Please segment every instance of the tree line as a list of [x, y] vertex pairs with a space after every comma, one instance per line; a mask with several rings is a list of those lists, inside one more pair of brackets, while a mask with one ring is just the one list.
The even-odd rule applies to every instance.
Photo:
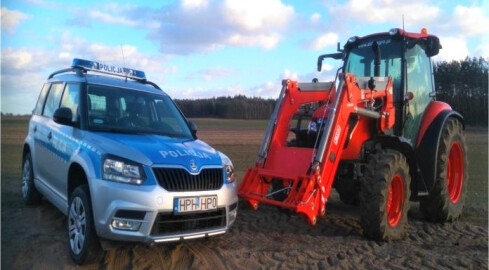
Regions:
[[243, 95], [238, 95], [233, 97], [222, 97], [202, 99], [176, 99], [175, 101], [186, 117], [209, 117], [220, 118], [243, 119], [269, 119], [275, 104], [275, 99], [265, 99], [257, 97], [247, 97]]
[[[488, 75], [489, 61], [483, 58], [468, 58], [458, 61], [454, 60], [449, 62], [445, 61], [438, 62], [434, 64], [434, 74], [437, 100], [444, 101], [451, 105], [453, 109], [461, 113], [469, 125], [488, 126], [488, 83], [489, 79]], [[247, 97], [243, 95], [238, 95], [233, 97], [222, 97], [202, 99], [177, 99], [175, 101], [182, 111], [187, 117], [208, 117], [242, 119], [269, 119], [275, 104], [275, 100], [256, 97]]]
[[468, 58], [458, 61], [453, 61], [449, 62], [445, 61], [439, 62], [434, 65], [434, 74], [437, 100], [443, 101], [451, 105], [454, 110], [458, 111], [465, 119], [467, 125], [488, 126], [488, 90], [489, 74], [488, 76], [489, 63], [487, 59], [481, 58]]

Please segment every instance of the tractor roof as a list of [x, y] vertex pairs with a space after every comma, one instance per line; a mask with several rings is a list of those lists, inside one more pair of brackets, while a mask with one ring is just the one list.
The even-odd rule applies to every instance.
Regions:
[[384, 32], [376, 33], [360, 37], [355, 37], [360, 40], [370, 38], [376, 36], [382, 36], [389, 35], [393, 36], [397, 35], [399, 36], [403, 36], [414, 39], [434, 38], [438, 39], [438, 37], [434, 35], [428, 34], [426, 28], [422, 28], [420, 32], [421, 33], [416, 33], [404, 31], [403, 29], [398, 28], [394, 28], [387, 31], [389, 32]]

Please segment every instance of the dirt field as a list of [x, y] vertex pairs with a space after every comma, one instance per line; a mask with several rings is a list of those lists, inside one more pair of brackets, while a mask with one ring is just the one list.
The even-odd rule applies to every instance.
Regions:
[[[488, 269], [488, 237], [487, 220], [488, 144], [487, 129], [469, 128], [467, 134], [470, 152], [470, 179], [466, 207], [463, 217], [458, 222], [443, 224], [430, 223], [423, 219], [416, 203], [412, 203], [409, 218], [409, 234], [404, 240], [388, 243], [370, 241], [363, 238], [360, 225], [358, 208], [342, 204], [334, 192], [328, 205], [326, 217], [320, 219], [317, 226], [311, 227], [306, 224], [301, 216], [284, 212], [273, 207], [261, 206], [260, 211], [252, 211], [245, 204], [240, 204], [237, 223], [227, 234], [209, 239], [154, 246], [135, 245], [108, 252], [100, 264], [81, 267], [85, 269], [256, 269], [271, 268], [294, 269], [385, 269]], [[68, 269], [77, 268], [70, 260], [67, 247], [66, 218], [46, 200], [38, 207], [27, 207], [23, 205], [20, 196], [20, 169], [21, 147], [27, 127], [26, 119], [3, 118], [1, 128], [2, 139], [1, 144], [1, 245], [2, 269]], [[263, 134], [266, 121], [205, 120], [197, 119], [199, 137], [230, 156], [237, 169], [238, 180], [242, 178], [247, 167], [253, 165]]]

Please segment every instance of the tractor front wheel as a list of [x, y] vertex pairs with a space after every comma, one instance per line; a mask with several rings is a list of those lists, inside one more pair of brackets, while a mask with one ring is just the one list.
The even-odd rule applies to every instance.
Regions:
[[364, 231], [364, 235], [373, 239], [387, 241], [399, 239], [403, 237], [406, 231], [407, 221], [407, 213], [409, 209], [410, 187], [410, 177], [408, 164], [404, 155], [397, 151], [393, 150], [377, 150], [370, 158], [362, 183], [360, 191], [361, 219], [361, 224]]
[[429, 221], [441, 222], [452, 221], [460, 217], [464, 206], [466, 194], [466, 188], [468, 177], [468, 171], [467, 148], [462, 126], [460, 122], [454, 118], [449, 118], [443, 127], [442, 134], [440, 140], [437, 158], [436, 177], [434, 186], [427, 199], [420, 201], [420, 210]]

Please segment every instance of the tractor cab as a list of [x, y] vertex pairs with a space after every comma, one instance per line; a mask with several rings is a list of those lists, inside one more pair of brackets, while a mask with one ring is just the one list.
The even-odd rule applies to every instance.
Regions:
[[343, 71], [359, 77], [391, 77], [393, 81], [393, 89], [394, 107], [399, 108], [396, 112], [396, 123], [392, 132], [397, 136], [402, 136], [406, 138], [413, 144], [415, 143], [423, 114], [430, 101], [434, 100], [435, 94], [434, 81], [430, 57], [437, 55], [441, 47], [438, 37], [428, 34], [424, 27], [419, 34], [406, 32], [401, 29], [395, 28], [387, 32], [374, 34], [362, 37], [354, 36], [349, 38], [343, 49], [337, 53], [322, 55], [318, 58], [318, 71], [320, 71], [322, 62], [325, 57], [344, 60]]

